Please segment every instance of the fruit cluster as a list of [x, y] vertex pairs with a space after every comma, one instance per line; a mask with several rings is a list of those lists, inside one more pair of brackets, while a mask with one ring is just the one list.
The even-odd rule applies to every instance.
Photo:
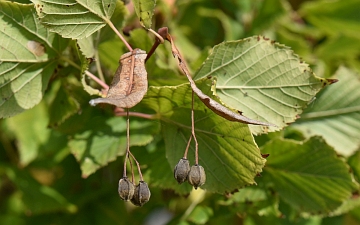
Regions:
[[174, 176], [178, 183], [180, 184], [186, 181], [187, 181], [196, 189], [204, 184], [206, 180], [206, 176], [204, 168], [198, 164], [196, 164], [190, 167], [189, 160], [185, 158], [181, 158], [175, 167], [174, 170]]

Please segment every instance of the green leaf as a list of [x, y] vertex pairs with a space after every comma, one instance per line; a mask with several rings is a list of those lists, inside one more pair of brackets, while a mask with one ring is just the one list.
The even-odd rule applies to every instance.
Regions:
[[[247, 125], [240, 123], [231, 122], [217, 115], [210, 110], [196, 98], [194, 107], [195, 111], [195, 130], [199, 146], [199, 164], [204, 167], [207, 178], [205, 185], [201, 186], [208, 191], [222, 193], [230, 192], [248, 185], [255, 184], [254, 177], [261, 172], [265, 162], [260, 153], [255, 143], [252, 135]], [[157, 112], [162, 124], [162, 133], [165, 141], [166, 149], [166, 156], [172, 169], [183, 156], [191, 131], [191, 121], [190, 112], [192, 91], [188, 83], [179, 86], [167, 87], [150, 87], [147, 94], [142, 102]], [[206, 78], [198, 81], [197, 85], [203, 88], [207, 87], [207, 92], [210, 92], [211, 80]], [[188, 157], [191, 163], [194, 164], [194, 147], [191, 145]]]
[[359, 4], [359, 0], [333, 1], [322, 0], [320, 1], [314, 1], [303, 3], [300, 9], [299, 13], [308, 21], [316, 26], [320, 29], [329, 34], [336, 35], [340, 33], [344, 33], [350, 36], [358, 38], [358, 30], [360, 30], [360, 15], [358, 12]]
[[156, 0], [133, 0], [133, 2], [136, 14], [140, 20], [140, 22], [146, 29], [150, 29], [152, 24], [152, 16], [153, 16], [156, 3]]
[[261, 152], [271, 154], [264, 169], [263, 177], [273, 188], [278, 193], [282, 200], [301, 212], [321, 213], [327, 213], [335, 209], [351, 196], [352, 192], [357, 186], [353, 183], [350, 175], [348, 166], [337, 156], [332, 148], [323, 141], [322, 137], [313, 137], [304, 143], [288, 140], [275, 139], [261, 148]]
[[20, 170], [16, 168], [12, 167], [7, 167], [6, 174], [22, 193], [22, 199], [27, 209], [27, 212], [33, 214], [33, 215], [52, 212], [56, 212], [63, 211], [72, 213], [76, 212], [77, 208], [76, 206], [70, 203], [58, 192], [54, 189], [48, 186], [42, 185], [32, 178], [28, 172]]
[[0, 4], [0, 36], [1, 34], [0, 45], [1, 49], [0, 54], [0, 91], [1, 95], [0, 102], [0, 118], [4, 118], [12, 116], [31, 108], [40, 102], [47, 87], [48, 82], [56, 66], [56, 61], [58, 56], [67, 45], [68, 41], [60, 38], [58, 35], [51, 33], [41, 25], [35, 16], [33, 6], [1, 1]]
[[192, 211], [187, 219], [187, 220], [196, 224], [206, 224], [210, 218], [212, 215], [213, 217], [213, 212], [212, 208], [204, 206], [196, 206], [193, 211]]
[[213, 76], [217, 78], [217, 81], [214, 92], [226, 106], [240, 111], [248, 118], [277, 125], [279, 127], [250, 126], [251, 130], [254, 134], [258, 134], [281, 129], [289, 123], [294, 122], [296, 118], [307, 104], [321, 88], [332, 83], [324, 79], [318, 78], [314, 75], [308, 65], [304, 63], [287, 47], [274, 42], [261, 36], [257, 36], [237, 41], [225, 42], [214, 47], [213, 52], [204, 63], [202, 67], [197, 72], [195, 78], [199, 78]]
[[334, 147], [337, 152], [345, 156], [351, 155], [360, 146], [360, 92], [359, 87], [360, 85], [359, 76], [352, 71], [344, 67], [340, 67], [334, 77], [340, 80], [338, 83], [324, 90], [304, 112], [301, 116], [301, 119], [294, 124], [294, 128], [300, 129], [306, 137], [310, 137], [314, 135], [322, 135], [329, 144]]
[[70, 94], [73, 90], [65, 85], [66, 82], [62, 83], [59, 82], [58, 84], [56, 95], [54, 99], [50, 104], [49, 109], [49, 126], [56, 126], [60, 124], [72, 115], [80, 110], [80, 105], [78, 101]]
[[170, 189], [174, 190], [177, 194], [184, 195], [188, 194], [192, 191], [192, 186], [183, 184], [184, 185], [179, 185], [175, 179], [173, 171], [175, 169], [171, 167], [167, 162], [165, 146], [162, 142], [162, 145], [156, 148], [156, 153], [148, 155], [143, 154], [139, 156], [136, 156], [139, 161], [149, 166], [145, 173], [144, 177], [149, 177], [150, 179], [149, 183], [154, 187], [158, 187], [162, 189]]
[[360, 182], [360, 149], [357, 150], [350, 158], [349, 156], [348, 163], [352, 170], [356, 180], [358, 181], [356, 182]]
[[[100, 168], [115, 160], [119, 155], [123, 155], [126, 149], [126, 122], [124, 118], [118, 117], [114, 117], [107, 119], [103, 117], [96, 117], [91, 119], [91, 121], [82, 132], [77, 133], [68, 143], [71, 151], [79, 162], [81, 167], [83, 177], [87, 177]], [[130, 123], [130, 146], [140, 146], [148, 144], [153, 139], [153, 135], [158, 129], [158, 125], [150, 121], [144, 121], [132, 119]]]
[[49, 28], [49, 30], [57, 33], [66, 38], [81, 39], [89, 36], [109, 23], [112, 15], [116, 7], [116, 0], [89, 1], [83, 0], [57, 0], [51, 1], [37, 0], [33, 0], [36, 10], [42, 24]]
[[16, 137], [17, 145], [19, 151], [20, 161], [21, 166], [26, 166], [31, 162], [37, 157], [40, 150], [40, 146], [46, 143], [50, 135], [50, 131], [47, 127], [48, 123], [48, 117], [45, 104], [42, 102], [35, 107], [19, 115], [13, 117], [6, 120], [7, 129], [14, 133]]

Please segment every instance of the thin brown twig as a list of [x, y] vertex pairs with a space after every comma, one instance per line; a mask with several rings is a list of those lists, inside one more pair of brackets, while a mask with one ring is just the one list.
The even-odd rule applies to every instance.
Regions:
[[124, 158], [123, 172], [123, 177], [127, 177], [126, 166], [126, 162], [128, 158], [128, 151], [126, 151], [125, 160]]
[[118, 36], [123, 42], [130, 52], [134, 51], [133, 50], [131, 46], [129, 44], [125, 39], [116, 28], [110, 20], [107, 20], [107, 23], [110, 27]]
[[191, 123], [192, 135], [194, 139], [195, 145], [195, 163], [197, 166], [198, 162], [198, 144], [197, 139], [195, 133], [195, 129], [194, 112], [194, 91], [192, 91], [192, 97], [191, 114]]
[[[151, 119], [156, 119], [156, 115], [154, 114], [148, 114], [136, 112], [129, 112], [129, 116], [140, 117], [140, 118]], [[115, 115], [121, 117], [121, 116], [125, 116], [128, 114], [125, 112], [115, 112]]]
[[130, 151], [129, 153], [131, 157], [132, 157], [135, 162], [137, 166], [139, 175], [140, 181], [143, 181], [143, 177], [141, 172], [140, 165], [134, 156]]
[[[84, 73], [105, 89], [108, 90], [109, 88], [109, 86], [104, 82], [97, 77], [93, 74], [87, 70], [85, 70]], [[81, 67], [69, 59], [65, 57], [60, 57], [62, 58], [60, 59], [65, 61], [75, 68], [81, 71], [82, 70]]]
[[186, 159], [187, 159], [187, 156], [191, 141], [193, 136], [191, 135], [193, 134], [191, 134], [186, 147], [183, 158]]
[[132, 179], [131, 181], [134, 183], [135, 181], [134, 173], [133, 164], [131, 159], [129, 155], [128, 156], [128, 157], [130, 164]]

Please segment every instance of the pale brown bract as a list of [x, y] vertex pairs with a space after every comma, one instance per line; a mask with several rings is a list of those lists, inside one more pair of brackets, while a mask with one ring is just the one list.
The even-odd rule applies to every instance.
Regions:
[[135, 49], [131, 52], [129, 52], [122, 55], [119, 61], [119, 66], [114, 76], [106, 97], [104, 98], [99, 98], [90, 100], [90, 105], [94, 106], [100, 103], [105, 103], [109, 104], [114, 105], [121, 108], [130, 108], [134, 106], [140, 102], [143, 98], [147, 91], [148, 86], [147, 73], [145, 67], [145, 60], [147, 55], [145, 51], [140, 49]]

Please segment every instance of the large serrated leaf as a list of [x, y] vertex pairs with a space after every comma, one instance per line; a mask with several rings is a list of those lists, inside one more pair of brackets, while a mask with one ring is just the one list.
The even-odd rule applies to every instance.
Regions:
[[[194, 106], [195, 112], [195, 131], [199, 145], [199, 164], [204, 167], [207, 174], [207, 180], [203, 187], [209, 191], [221, 193], [231, 192], [247, 185], [255, 184], [254, 177], [262, 171], [265, 161], [262, 157], [250, 131], [247, 124], [230, 122], [214, 113], [197, 99]], [[188, 140], [191, 134], [191, 120], [190, 116], [191, 98], [192, 89], [189, 84], [184, 84], [179, 86], [167, 87], [150, 87], [147, 94], [142, 102], [152, 108], [159, 114], [162, 126], [162, 133], [164, 137], [166, 148], [166, 155], [172, 169], [183, 156]], [[206, 78], [198, 81], [197, 85], [210, 92], [212, 80]], [[191, 163], [194, 163], [194, 148], [191, 146], [188, 157]]]
[[144, 27], [148, 29], [151, 28], [152, 20], [152, 16], [153, 16], [156, 3], [156, 0], [134, 0], [133, 2], [135, 10], [136, 13], [140, 20], [140, 22]]
[[51, 33], [41, 25], [37, 19], [32, 5], [25, 5], [1, 1], [0, 4], [0, 45], [1, 49], [0, 54], [0, 91], [1, 95], [0, 102], [0, 118], [13, 116], [39, 103], [47, 86], [47, 84], [56, 66], [56, 58], [66, 46], [68, 41], [60, 38], [57, 34]]
[[322, 135], [327, 142], [334, 147], [337, 152], [343, 155], [348, 156], [354, 153], [359, 148], [360, 144], [360, 85], [359, 76], [352, 71], [344, 67], [340, 67], [334, 77], [340, 80], [338, 83], [322, 91], [318, 97], [309, 106], [304, 112], [301, 117], [294, 125], [294, 127], [302, 130], [307, 137], [315, 135]]
[[214, 92], [224, 104], [232, 108], [243, 112], [246, 117], [257, 120], [274, 124], [279, 127], [266, 127], [250, 125], [251, 131], [256, 134], [278, 130], [290, 123], [295, 121], [296, 117], [301, 113], [303, 109], [319, 90], [332, 82], [324, 79], [317, 78], [312, 72], [308, 65], [300, 61], [299, 57], [292, 52], [288, 47], [279, 44], [260, 36], [256, 36], [237, 41], [225, 42], [214, 47], [213, 52], [204, 63], [202, 67], [197, 71], [195, 78], [200, 78], [210, 76], [215, 76], [217, 80], [216, 88]]
[[275, 139], [262, 147], [261, 152], [271, 154], [264, 169], [263, 177], [274, 190], [278, 192], [283, 201], [287, 203], [296, 209], [303, 212], [320, 213], [328, 213], [334, 210], [350, 197], [356, 186], [353, 182], [349, 172], [349, 169], [345, 162], [338, 157], [330, 146], [320, 137], [314, 137], [303, 143], [290, 140]]
[[[126, 122], [124, 118], [114, 117], [109, 119], [102, 117], [92, 118], [91, 123], [86, 125], [86, 129], [74, 135], [74, 136], [68, 143], [71, 151], [79, 162], [81, 167], [83, 177], [87, 177], [100, 168], [115, 160], [120, 155], [124, 154], [126, 147]], [[140, 146], [148, 144], [153, 138], [153, 134], [158, 130], [158, 125], [149, 121], [140, 121], [132, 119], [130, 123], [130, 146]]]
[[106, 25], [109, 21], [116, 7], [116, 0], [87, 1], [85, 0], [55, 0], [51, 1], [37, 0], [33, 0], [37, 12], [42, 24], [49, 28], [52, 31], [57, 33], [66, 38], [81, 39], [89, 36]]

